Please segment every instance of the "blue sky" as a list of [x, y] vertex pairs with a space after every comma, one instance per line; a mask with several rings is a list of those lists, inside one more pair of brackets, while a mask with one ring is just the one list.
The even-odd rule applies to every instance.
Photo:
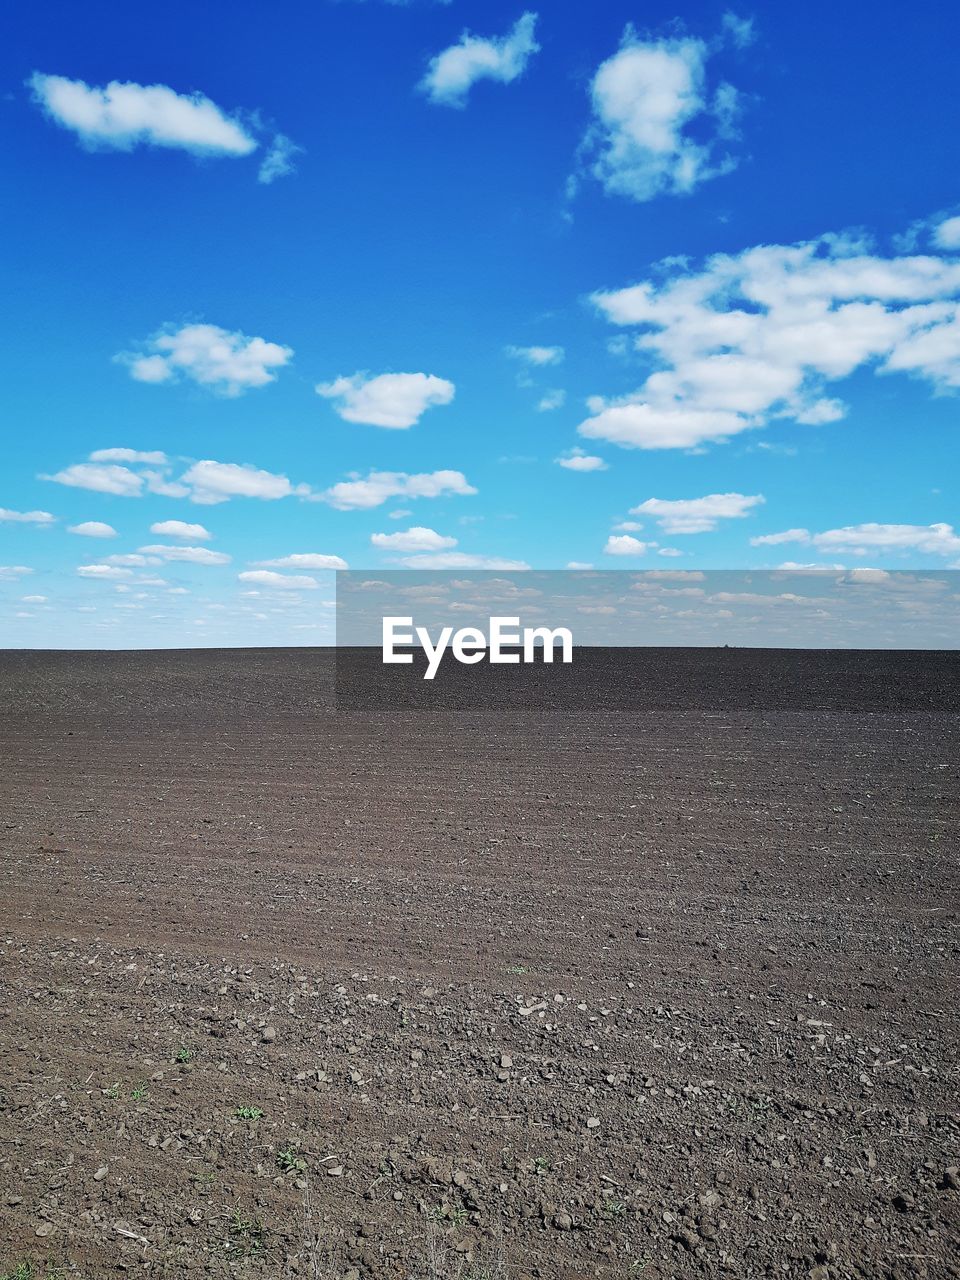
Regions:
[[171, 3], [150, 24], [136, 5], [39, 3], [8, 14], [3, 69], [5, 439], [0, 505], [0, 645], [33, 647], [323, 642], [331, 637], [332, 564], [356, 567], [721, 568], [806, 564], [937, 569], [960, 564], [956, 483], [960, 460], [960, 236], [954, 59], [960, 16], [947, 5], [927, 7], [920, 23], [892, 4], [607, 4], [312, 0], [269, 20], [261, 4]]

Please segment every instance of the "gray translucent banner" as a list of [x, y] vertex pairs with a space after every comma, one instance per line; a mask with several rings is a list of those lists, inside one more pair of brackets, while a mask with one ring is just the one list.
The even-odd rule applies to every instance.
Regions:
[[[566, 629], [575, 647], [741, 647], [745, 648], [955, 650], [960, 636], [960, 573], [951, 570], [889, 571], [864, 568], [847, 570], [699, 571], [342, 571], [337, 574], [336, 634], [338, 647], [383, 648], [385, 618], [399, 651], [420, 651], [417, 628], [423, 629], [434, 645], [447, 627], [450, 650], [458, 632], [468, 627], [489, 641], [492, 629], [523, 642], [524, 629]], [[559, 660], [560, 637], [551, 639]], [[398, 643], [406, 634], [413, 637], [409, 646]], [[463, 647], [479, 638], [467, 633]], [[542, 634], [531, 642], [542, 646]]]

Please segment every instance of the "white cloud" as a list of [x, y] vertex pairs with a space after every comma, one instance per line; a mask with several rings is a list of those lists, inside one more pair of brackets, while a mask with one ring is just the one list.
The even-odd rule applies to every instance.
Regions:
[[569, 561], [566, 566], [566, 570], [592, 570], [594, 567], [592, 563], [573, 561]]
[[[191, 464], [179, 479], [171, 479], [169, 463], [165, 461], [161, 470], [92, 461], [70, 465], [54, 475], [41, 475], [41, 479], [93, 491], [128, 497], [142, 497], [147, 491], [167, 497], [188, 498], [196, 504], [210, 505], [226, 501], [236, 496], [272, 500], [291, 496], [310, 497], [309, 485], [291, 483], [287, 477], [245, 464], [227, 463], [206, 459]], [[201, 525], [171, 519], [154, 524], [150, 530], [161, 535], [207, 541], [212, 535]], [[140, 459], [162, 457], [155, 454], [140, 454]], [[103, 449], [96, 456], [122, 452]]]
[[244, 157], [256, 149], [257, 142], [244, 127], [201, 93], [179, 94], [162, 83], [148, 86], [114, 81], [102, 88], [87, 85], [84, 81], [35, 72], [29, 81], [35, 101], [54, 122], [74, 132], [88, 148], [130, 151], [138, 145], [178, 148], [199, 155]]
[[294, 553], [284, 557], [256, 562], [257, 566], [267, 568], [293, 568], [317, 570], [341, 570], [349, 568], [347, 562], [339, 556], [335, 555], [316, 553]]
[[819, 549], [825, 551], [849, 551], [860, 553], [873, 549], [915, 551], [926, 554], [946, 556], [960, 554], [960, 537], [949, 523], [936, 523], [925, 526], [902, 524], [887, 524], [870, 522], [826, 531], [812, 535], [811, 541]]
[[750, 546], [773, 546], [793, 542], [805, 542], [810, 540], [809, 532], [803, 528], [794, 528], [770, 534], [750, 538]]
[[147, 490], [151, 492], [165, 497], [178, 498], [189, 496], [189, 490], [181, 482], [170, 480], [166, 469], [163, 471], [145, 470], [141, 473]]
[[565, 355], [564, 347], [559, 346], [532, 346], [526, 347], [508, 346], [505, 353], [512, 358], [520, 360], [530, 365], [540, 367], [560, 364], [563, 360]]
[[562, 389], [553, 389], [548, 391], [542, 396], [537, 405], [538, 412], [549, 412], [563, 407], [566, 400], [566, 392]]
[[622, 535], [610, 535], [603, 549], [604, 554], [615, 556], [636, 556], [645, 554], [650, 544], [640, 540], [628, 534]]
[[38, 510], [22, 512], [4, 508], [0, 508], [0, 522], [25, 523], [40, 525], [47, 525], [55, 522], [56, 518], [50, 513]]
[[21, 565], [0, 565], [0, 581], [15, 581], [24, 576], [33, 573], [33, 568]]
[[841, 564], [835, 564], [829, 565], [810, 562], [803, 563], [790, 561], [780, 563], [777, 567], [777, 571], [796, 572], [834, 570], [838, 571], [842, 570], [846, 567]]
[[753, 19], [743, 19], [728, 11], [722, 16], [721, 25], [722, 29], [736, 47], [742, 49], [748, 47], [755, 39]]
[[463, 473], [453, 470], [440, 470], [430, 473], [410, 474], [399, 472], [385, 472], [371, 471], [366, 478], [355, 478], [337, 483], [319, 496], [334, 507], [343, 510], [373, 508], [395, 497], [411, 499], [420, 497], [435, 498], [449, 494], [474, 495], [478, 491], [468, 483]]
[[209, 566], [226, 564], [230, 562], [231, 557], [225, 553], [212, 551], [208, 548], [176, 545], [154, 544], [139, 548], [140, 553], [149, 557], [156, 557], [164, 561], [186, 562]]
[[607, 469], [607, 463], [600, 457], [588, 454], [582, 449], [574, 448], [565, 455], [558, 457], [554, 460], [558, 465], [566, 469], [579, 472], [593, 472]]
[[118, 536], [116, 530], [109, 524], [98, 521], [86, 521], [70, 527], [66, 530], [70, 533], [86, 537], [101, 538], [112, 538]]
[[862, 240], [825, 235], [817, 240], [790, 246], [769, 245], [711, 258], [700, 272], [675, 266], [670, 276], [593, 296], [598, 309], [614, 324], [635, 327], [634, 347], [658, 366], [634, 394], [608, 401], [596, 396], [588, 402], [593, 415], [580, 425], [580, 434], [638, 449], [691, 448], [765, 426], [776, 417], [816, 425], [839, 420], [846, 411], [843, 403], [824, 394], [825, 387], [867, 366], [879, 373], [905, 372], [928, 380], [937, 391], [960, 388], [960, 262], [932, 256], [882, 257], [865, 251]]
[[623, 532], [634, 533], [643, 530], [643, 525], [640, 521], [625, 520], [617, 523], [614, 527], [614, 532]]
[[162, 536], [180, 538], [198, 541], [209, 541], [213, 535], [201, 524], [171, 519], [154, 523], [150, 527], [150, 532]]
[[529, 58], [540, 49], [533, 36], [537, 15], [526, 11], [506, 36], [483, 38], [464, 32], [458, 44], [448, 47], [430, 60], [428, 69], [419, 86], [432, 102], [455, 107], [464, 107], [469, 89], [480, 79], [491, 79], [504, 83], [511, 82], [523, 74]]
[[224, 463], [212, 460], [202, 460], [193, 464], [182, 477], [183, 484], [189, 487], [191, 500], [198, 504], [213, 505], [235, 497], [246, 497], [267, 500], [275, 500], [293, 495], [305, 497], [308, 491], [305, 485], [293, 486], [286, 476], [258, 469], [248, 464]]
[[316, 589], [319, 585], [316, 579], [310, 576], [302, 575], [283, 574], [264, 569], [244, 571], [238, 574], [238, 579], [243, 582], [275, 589], [297, 590], [302, 589]]
[[264, 386], [276, 381], [276, 371], [285, 366], [294, 355], [291, 348], [256, 337], [250, 338], [238, 331], [232, 332], [215, 325], [198, 323], [161, 330], [145, 343], [143, 353], [128, 352], [119, 354], [115, 359], [129, 367], [132, 378], [142, 382], [158, 384], [184, 377], [226, 396], [235, 397], [250, 389]]
[[41, 595], [27, 595], [20, 598], [22, 603], [33, 604], [40, 604], [48, 602], [48, 597]]
[[371, 377], [364, 373], [357, 373], [349, 377], [340, 377], [332, 382], [315, 386], [317, 394], [337, 402], [334, 407], [339, 416], [347, 421], [394, 429], [406, 429], [417, 423], [424, 412], [433, 406], [449, 404], [454, 399], [455, 387], [453, 383], [435, 376], [422, 373], [383, 374]]
[[406, 567], [444, 570], [448, 569], [505, 570], [528, 570], [530, 565], [522, 561], [451, 551], [412, 555], [401, 560]]
[[706, 68], [711, 48], [701, 40], [690, 38], [643, 41], [628, 26], [620, 50], [599, 67], [590, 87], [594, 120], [581, 148], [592, 175], [601, 182], [606, 192], [642, 202], [661, 194], [688, 194], [704, 181], [729, 172], [737, 163], [729, 154], [718, 154], [718, 143], [733, 136], [733, 125], [739, 110], [737, 91], [723, 82], [711, 90], [708, 86]]
[[296, 172], [293, 157], [304, 149], [282, 134], [276, 134], [258, 169], [258, 182], [265, 185], [271, 184], [278, 179]]
[[134, 575], [132, 569], [119, 567], [114, 565], [103, 563], [79, 566], [76, 571], [79, 576], [92, 579], [113, 580], [128, 579]]
[[765, 501], [762, 495], [747, 496], [738, 493], [709, 494], [701, 498], [681, 500], [668, 500], [652, 498], [631, 509], [631, 514], [645, 514], [655, 517], [661, 528], [672, 534], [691, 534], [715, 530], [720, 519], [745, 518], [757, 506]]
[[[846, 552], [856, 555], [863, 555], [872, 550], [897, 551], [914, 551], [924, 554], [950, 556], [960, 553], [960, 537], [951, 525], [943, 522], [926, 525], [917, 525], [868, 522], [812, 533], [804, 528], [792, 529], [750, 540], [753, 545], [777, 545], [789, 542], [812, 545], [823, 553]], [[870, 570], [878, 574], [882, 570]]]
[[413, 552], [439, 551], [457, 546], [457, 539], [442, 535], [429, 528], [418, 526], [413, 526], [407, 530], [391, 534], [375, 533], [370, 536], [371, 545], [380, 549]]
[[52, 481], [67, 486], [120, 496], [137, 497], [141, 495], [143, 484], [143, 478], [126, 467], [114, 464], [78, 463], [70, 466], [52, 475], [41, 475], [41, 479]]
[[602, 405], [593, 416], [579, 425], [578, 432], [586, 438], [605, 440], [622, 446], [650, 449], [691, 448], [706, 442], [721, 441], [748, 425], [734, 414], [671, 407], [659, 408], [644, 402], [623, 402]]
[[122, 567], [144, 567], [150, 564], [160, 563], [157, 559], [149, 560], [143, 555], [136, 553], [120, 553], [110, 555], [105, 558], [105, 563]]
[[94, 451], [89, 456], [91, 462], [138, 463], [165, 466], [169, 463], [167, 457], [162, 451], [139, 451], [127, 448], [107, 448]]
[[933, 238], [939, 248], [949, 251], [960, 249], [960, 216], [954, 216], [944, 220], [936, 227]]

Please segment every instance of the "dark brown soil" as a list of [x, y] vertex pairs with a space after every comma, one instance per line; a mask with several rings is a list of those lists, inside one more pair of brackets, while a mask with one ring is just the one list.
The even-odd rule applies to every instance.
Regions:
[[0, 654], [0, 1276], [28, 1257], [82, 1277], [469, 1278], [803, 1277], [812, 1280], [958, 1277], [957, 956], [960, 705], [957, 655], [609, 652], [588, 656], [563, 697], [498, 697], [488, 710], [472, 685], [462, 708], [394, 706], [388, 697], [334, 708], [331, 654], [281, 650], [123, 655]]

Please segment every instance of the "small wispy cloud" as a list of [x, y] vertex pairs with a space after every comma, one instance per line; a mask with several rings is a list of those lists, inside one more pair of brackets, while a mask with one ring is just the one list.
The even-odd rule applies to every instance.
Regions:
[[48, 525], [56, 522], [56, 517], [49, 512], [38, 510], [23, 512], [0, 507], [0, 523], [21, 523], [39, 525]]
[[544, 393], [537, 405], [538, 412], [549, 412], [562, 408], [566, 401], [566, 392], [562, 389], [553, 389]]
[[258, 171], [258, 182], [266, 186], [280, 178], [293, 174], [295, 170], [294, 157], [305, 150], [285, 135], [276, 134], [261, 162]]
[[527, 11], [518, 20], [508, 34], [502, 37], [478, 37], [465, 31], [458, 43], [447, 48], [431, 59], [426, 73], [418, 87], [433, 103], [460, 108], [464, 107], [471, 87], [480, 80], [489, 79], [508, 84], [523, 74], [530, 59], [540, 48], [533, 35], [538, 15]]
[[505, 349], [506, 354], [511, 358], [520, 360], [530, 365], [538, 367], [556, 365], [563, 361], [565, 354], [563, 346], [547, 346], [543, 345], [523, 346], [508, 345]]
[[607, 463], [601, 457], [588, 454], [580, 448], [573, 448], [563, 455], [556, 458], [555, 462], [564, 469], [579, 472], [595, 472], [607, 469]]

